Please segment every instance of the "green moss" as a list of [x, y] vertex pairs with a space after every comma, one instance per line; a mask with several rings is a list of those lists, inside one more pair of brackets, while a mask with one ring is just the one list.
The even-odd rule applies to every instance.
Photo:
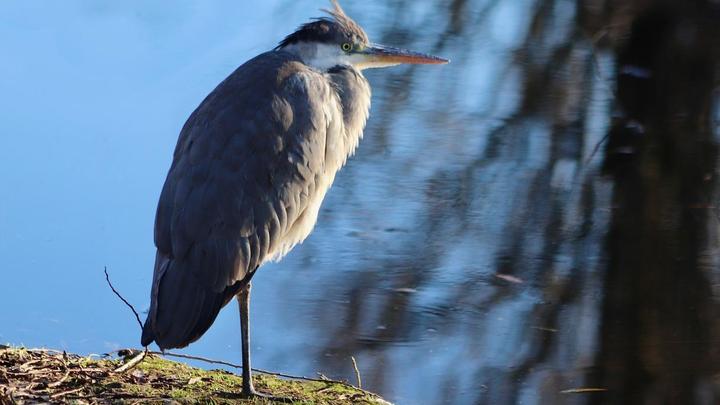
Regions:
[[[237, 394], [241, 391], [242, 377], [224, 370], [206, 370], [192, 367], [185, 364], [150, 355], [134, 368], [119, 374], [112, 371], [124, 363], [122, 359], [99, 359], [69, 355], [59, 352], [6, 347], [0, 347], [0, 403], [11, 398], [18, 402], [27, 402], [47, 401], [71, 403], [89, 399], [102, 403], [122, 404], [140, 401], [144, 403], [165, 403], [169, 400], [184, 404], [272, 404], [273, 402], [263, 399], [243, 399]], [[377, 404], [386, 402], [376, 396], [340, 383], [280, 379], [269, 375], [255, 374], [255, 385], [258, 390], [280, 397], [294, 398], [294, 404]]]

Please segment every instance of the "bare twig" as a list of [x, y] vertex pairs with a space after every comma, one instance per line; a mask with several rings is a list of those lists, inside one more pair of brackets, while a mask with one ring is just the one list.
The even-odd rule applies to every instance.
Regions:
[[[297, 380], [326, 383], [333, 384], [337, 384], [349, 387], [375, 397], [379, 395], [365, 390], [348, 382], [344, 381], [330, 379], [319, 373], [322, 378], [312, 378], [268, 371], [262, 369], [252, 368], [252, 371], [263, 374]], [[242, 369], [241, 365], [219, 360], [215, 360], [199, 356], [190, 355], [168, 352], [149, 351], [148, 354], [157, 355], [167, 357], [171, 357], [188, 359], [201, 361], [211, 364], [223, 365], [238, 369]]]
[[133, 306], [133, 305], [128, 302], [114, 287], [109, 278], [107, 267], [104, 267], [104, 272], [106, 280], [109, 286], [115, 295], [123, 301], [131, 310], [134, 314], [140, 328], [142, 330], [143, 326], [138, 313]]
[[354, 357], [355, 356], [350, 356], [356, 376], [358, 389], [359, 388], [362, 389], [362, 385], [360, 373], [358, 368], [356, 360]]
[[[218, 360], [214, 360], [198, 356], [174, 353], [167, 351], [163, 352], [153, 351], [149, 351], [149, 354], [162, 356], [167, 357], [183, 358], [186, 359], [197, 360], [213, 364], [217, 364], [224, 365], [242, 370], [242, 366], [236, 364]], [[259, 370], [253, 369], [255, 371]]]
[[56, 398], [71, 394], [81, 391], [85, 388], [83, 387], [79, 387], [81, 388], [78, 388], [66, 391], [56, 393], [51, 395], [50, 398]]
[[[132, 304], [129, 303], [114, 287], [109, 278], [109, 276], [106, 265], [104, 268], [104, 272], [106, 280], [109, 286], [115, 295], [124, 303], [128, 306], [133, 313], [141, 330], [144, 329], [138, 313]], [[114, 370], [117, 373], [121, 373], [133, 368], [137, 365], [144, 360], [148, 353], [148, 349], [149, 348], [145, 347], [144, 351], [138, 354], [131, 359], [126, 363]]]
[[145, 347], [145, 350], [131, 358], [128, 362], [119, 367], [114, 370], [115, 373], [122, 373], [134, 367], [144, 360], [148, 353], [147, 347]]
[[62, 363], [64, 370], [65, 368], [65, 373], [61, 379], [52, 383], [48, 384], [48, 387], [57, 387], [61, 385], [67, 380], [70, 375], [71, 371], [66, 361], [67, 355], [64, 351], [63, 353], [63, 357], [58, 358], [56, 357], [52, 357], [54, 358]]
[[290, 375], [288, 374], [274, 372], [258, 369], [253, 368], [252, 370], [259, 373], [273, 376], [286, 378], [291, 379], [307, 381], [320, 382], [338, 384], [344, 385], [352, 388], [359, 389], [359, 388], [345, 381], [334, 380], [327, 378], [322, 379], [307, 377]]
[[26, 362], [21, 365], [20, 365], [19, 369], [21, 372], [25, 372], [33, 368], [29, 366], [45, 362], [45, 359], [37, 359], [35, 360], [31, 360]]
[[50, 388], [57, 387], [61, 385], [67, 380], [70, 375], [71, 371], [71, 369], [67, 368], [65, 373], [61, 379], [47, 385]]
[[[199, 356], [190, 355], [168, 352], [169, 351], [161, 352], [151, 351], [148, 353], [155, 355], [188, 359], [201, 361], [212, 364], [224, 365], [238, 369], [242, 369], [241, 365], [219, 360], [214, 360]], [[296, 376], [273, 372], [257, 368], [253, 368], [250, 370], [263, 374], [300, 380], [323, 382], [341, 383], [345, 384], [344, 382], [327, 379], [318, 379], [306, 377]]]

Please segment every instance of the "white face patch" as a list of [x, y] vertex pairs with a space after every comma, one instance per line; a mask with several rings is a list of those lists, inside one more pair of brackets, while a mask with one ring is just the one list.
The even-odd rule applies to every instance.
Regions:
[[302, 42], [283, 47], [283, 50], [296, 54], [308, 65], [320, 71], [324, 72], [335, 66], [342, 65], [350, 65], [359, 70], [371, 68], [380, 68], [398, 65], [399, 63], [377, 61], [370, 55], [354, 53], [355, 54], [348, 54], [342, 50], [339, 45]]
[[284, 47], [283, 50], [296, 54], [308, 65], [320, 71], [326, 71], [335, 66], [342, 65], [351, 65], [350, 56], [343, 51], [339, 45], [315, 43], [301, 42]]

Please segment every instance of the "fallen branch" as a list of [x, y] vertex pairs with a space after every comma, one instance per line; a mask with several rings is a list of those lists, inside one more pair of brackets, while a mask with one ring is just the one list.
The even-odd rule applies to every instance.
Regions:
[[127, 371], [133, 368], [143, 361], [147, 355], [149, 350], [145, 346], [145, 350], [131, 358], [129, 361], [114, 370], [115, 373], [122, 373]]

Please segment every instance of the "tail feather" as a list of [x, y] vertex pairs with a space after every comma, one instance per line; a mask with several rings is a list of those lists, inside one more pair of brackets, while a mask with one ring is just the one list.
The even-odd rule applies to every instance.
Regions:
[[158, 253], [155, 276], [152, 289], [150, 310], [142, 331], [141, 344], [146, 346], [155, 341], [161, 349], [176, 348], [184, 347], [200, 338], [210, 327], [219, 313], [220, 309], [226, 305], [239, 290], [241, 282], [236, 283], [220, 292], [216, 292], [196, 278], [196, 273], [187, 268], [183, 262], [171, 259]]
[[145, 347], [151, 344], [155, 340], [155, 336], [149, 315], [143, 326], [141, 338], [141, 345]]

